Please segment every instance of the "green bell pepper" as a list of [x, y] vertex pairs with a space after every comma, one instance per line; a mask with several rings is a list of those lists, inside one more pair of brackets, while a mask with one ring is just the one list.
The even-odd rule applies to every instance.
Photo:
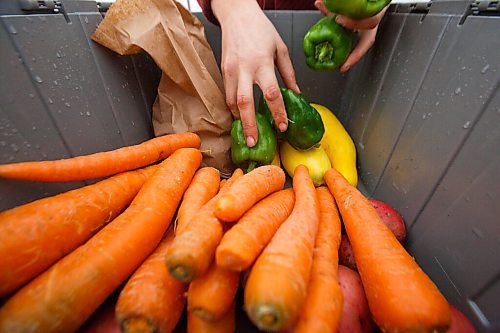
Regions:
[[253, 170], [258, 165], [264, 165], [271, 164], [275, 155], [277, 143], [275, 132], [264, 115], [256, 113], [256, 123], [258, 131], [258, 137], [257, 144], [253, 147], [247, 147], [241, 120], [236, 120], [232, 123], [231, 134], [231, 155], [233, 163], [241, 167], [245, 168], [248, 172]]
[[366, 18], [371, 17], [377, 14], [386, 6], [392, 1], [390, 0], [323, 0], [325, 5], [329, 11], [338, 14], [344, 15], [357, 20]]
[[[319, 145], [325, 131], [321, 116], [308, 102], [302, 95], [296, 93], [289, 89], [281, 88], [283, 98], [287, 115], [289, 121], [287, 130], [281, 134], [281, 138], [286, 139], [292, 147], [298, 150], [306, 150]], [[275, 123], [270, 110], [265, 99], [261, 96], [258, 112], [264, 115], [268, 121], [275, 129], [279, 133], [280, 133]]]
[[306, 34], [303, 41], [303, 48], [307, 65], [314, 70], [334, 70], [343, 64], [346, 60], [353, 47], [356, 35], [353, 31], [344, 28], [336, 23], [334, 16], [325, 16], [312, 26]]

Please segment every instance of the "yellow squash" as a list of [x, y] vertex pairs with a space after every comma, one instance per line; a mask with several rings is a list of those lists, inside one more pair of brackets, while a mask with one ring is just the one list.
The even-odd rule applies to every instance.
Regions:
[[338, 172], [342, 174], [351, 185], [357, 186], [358, 178], [356, 166], [356, 153], [355, 146], [350, 136], [341, 123], [329, 109], [321, 105], [310, 103], [320, 114], [324, 124], [325, 132], [320, 144], [330, 159], [332, 165]]
[[310, 176], [314, 184], [317, 186], [324, 184], [323, 174], [332, 167], [327, 154], [321, 147], [311, 149], [304, 151], [295, 150], [287, 141], [282, 141], [280, 148], [280, 152], [281, 162], [284, 168], [290, 177], [293, 177], [294, 171], [297, 166], [301, 164], [305, 165], [308, 168]]

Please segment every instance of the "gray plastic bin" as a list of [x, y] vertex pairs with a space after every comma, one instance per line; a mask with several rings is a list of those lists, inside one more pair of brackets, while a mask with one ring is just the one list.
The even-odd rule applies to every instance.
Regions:
[[[437, 1], [430, 4], [392, 5], [382, 24], [374, 48], [347, 74], [311, 71], [305, 64], [302, 48], [302, 39], [306, 31], [321, 15], [316, 12], [267, 12], [289, 47], [300, 87], [309, 101], [323, 104], [334, 110], [349, 131], [357, 146], [360, 187], [367, 195], [389, 202], [399, 210], [407, 223], [409, 234], [407, 248], [449, 300], [464, 312], [482, 332], [500, 332], [500, 176], [500, 15], [497, 1]], [[89, 38], [102, 18], [103, 5], [92, 1], [19, 1], [0, 2], [0, 163], [66, 158], [138, 143], [152, 136], [151, 111], [160, 74], [156, 66], [146, 54], [124, 58], [92, 42]], [[83, 183], [34, 183], [0, 180], [0, 210], [83, 185]], [[205, 24], [208, 38], [220, 60], [220, 29], [198, 15]], [[247, 324], [238, 328], [238, 332], [255, 331]]]

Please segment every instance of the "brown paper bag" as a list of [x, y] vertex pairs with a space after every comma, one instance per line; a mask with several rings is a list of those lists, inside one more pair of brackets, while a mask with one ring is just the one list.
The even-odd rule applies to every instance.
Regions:
[[158, 95], [153, 107], [153, 126], [155, 135], [159, 135], [189, 131], [196, 133], [202, 138], [201, 148], [204, 153], [204, 165], [216, 167], [223, 173], [229, 173], [233, 167], [230, 157], [230, 128], [232, 120], [231, 114], [225, 103], [222, 78], [212, 50], [206, 39], [202, 23], [180, 4], [173, 0], [118, 0], [111, 7], [93, 35], [93, 40], [122, 55], [136, 54], [143, 50], [150, 54], [162, 71], [162, 76], [158, 89]]

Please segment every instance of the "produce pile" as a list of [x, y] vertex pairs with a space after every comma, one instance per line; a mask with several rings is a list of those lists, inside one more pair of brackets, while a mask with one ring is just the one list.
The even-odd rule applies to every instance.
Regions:
[[[299, 332], [370, 332], [377, 327], [386, 332], [445, 331], [460, 314], [445, 299], [434, 284], [406, 251], [389, 227], [404, 239], [404, 224], [396, 211], [380, 202], [370, 201], [332, 167], [323, 174], [325, 185], [315, 186], [307, 166], [300, 164], [293, 169], [293, 188], [285, 188], [285, 172], [277, 165], [262, 164], [245, 173], [238, 167], [228, 179], [222, 179], [217, 169], [201, 166], [200, 138], [192, 133], [180, 133], [155, 138], [135, 146], [57, 161], [28, 162], [0, 165], [0, 177], [33, 181], [68, 181], [109, 177], [94, 184], [22, 205], [0, 213], [0, 296], [4, 300], [0, 310], [0, 332], [69, 332], [79, 330], [99, 307], [114, 294], [119, 293], [114, 309], [114, 316], [123, 332], [171, 332], [178, 324], [182, 314], [187, 313], [187, 332], [235, 332], [235, 297], [240, 287], [244, 291], [244, 310], [253, 324], [264, 331]], [[342, 224], [350, 243], [351, 257], [340, 252], [342, 237]], [[350, 267], [339, 265], [342, 260], [356, 263]]]

